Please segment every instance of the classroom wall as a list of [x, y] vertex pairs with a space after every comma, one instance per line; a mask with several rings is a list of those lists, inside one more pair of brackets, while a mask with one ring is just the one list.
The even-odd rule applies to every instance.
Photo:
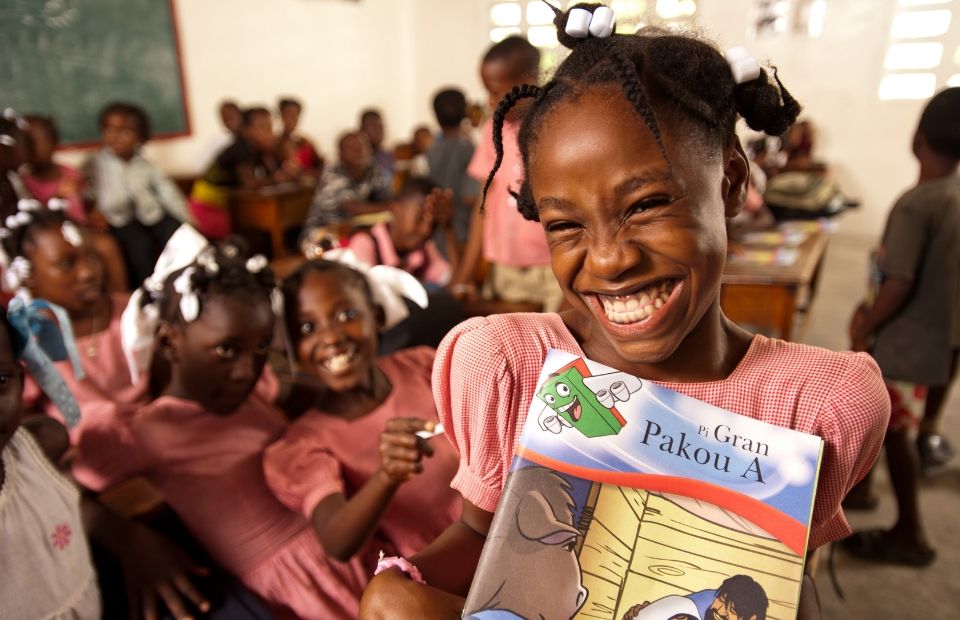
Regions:
[[881, 101], [877, 96], [891, 21], [896, 11], [896, 0], [828, 0], [824, 33], [818, 39], [792, 35], [774, 39], [751, 40], [747, 38], [749, 0], [701, 0], [700, 24], [724, 47], [743, 44], [761, 59], [768, 58], [779, 67], [783, 81], [805, 108], [802, 116], [814, 121], [818, 134], [816, 155], [831, 164], [845, 193], [862, 199], [862, 208], [852, 211], [841, 220], [843, 233], [850, 235], [875, 238], [879, 236], [888, 210], [899, 193], [916, 181], [918, 169], [910, 151], [912, 136], [924, 102], [914, 101]]
[[[231, 0], [228, 13], [218, 0], [175, 0], [193, 135], [148, 144], [148, 155], [174, 174], [193, 174], [206, 147], [220, 129], [215, 107], [223, 97], [233, 97], [244, 103], [272, 104], [279, 94], [295, 94], [304, 100], [303, 131], [315, 138], [327, 158], [335, 156], [334, 141], [343, 129], [355, 126], [357, 113], [363, 106], [376, 105], [385, 111], [389, 141], [406, 141], [414, 124], [432, 122], [430, 99], [437, 89], [450, 84], [461, 86], [472, 99], [486, 99], [478, 77], [478, 59], [488, 45], [488, 0], [277, 0]], [[829, 0], [824, 33], [816, 39], [790, 35], [774, 39], [747, 39], [750, 0], [699, 0], [699, 24], [724, 47], [743, 43], [760, 58], [769, 58], [780, 67], [786, 84], [805, 106], [804, 114], [818, 126], [818, 156], [831, 163], [845, 192], [862, 200], [863, 206], [842, 219], [844, 233], [867, 237], [879, 236], [887, 210], [896, 196], [916, 179], [916, 165], [908, 149], [922, 101], [879, 101], [877, 93], [891, 20], [896, 10], [896, 0]], [[67, 153], [68, 160], [77, 162], [81, 155]]]
[[[486, 9], [483, 0], [273, 0], [268, 3], [257, 0], [175, 0], [192, 133], [189, 137], [155, 141], [146, 146], [146, 155], [174, 175], [196, 174], [210, 142], [222, 132], [217, 112], [219, 101], [231, 97], [246, 105], [274, 105], [278, 95], [295, 95], [305, 103], [300, 129], [315, 140], [328, 159], [335, 158], [335, 140], [342, 131], [356, 126], [359, 109], [372, 105], [384, 110], [389, 141], [406, 141], [414, 124], [432, 120], [428, 99], [437, 87], [457, 83], [475, 97], [482, 93], [475, 62], [486, 45]], [[86, 156], [86, 152], [66, 151], [63, 159], [75, 164]]]

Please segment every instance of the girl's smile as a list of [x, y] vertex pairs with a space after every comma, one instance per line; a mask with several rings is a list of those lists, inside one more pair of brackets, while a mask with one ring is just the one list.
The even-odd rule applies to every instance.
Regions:
[[736, 148], [673, 133], [667, 117], [659, 123], [667, 160], [657, 141], [616, 85], [597, 85], [550, 110], [540, 123], [537, 143], [529, 152], [528, 178], [550, 249], [552, 269], [576, 315], [566, 320], [583, 336], [582, 345], [589, 356], [620, 369], [651, 377], [661, 374], [665, 361], [688, 367], [705, 343], [723, 337], [725, 323], [719, 308], [719, 292], [726, 251], [725, 218], [739, 210], [742, 185], [746, 179], [746, 163]]

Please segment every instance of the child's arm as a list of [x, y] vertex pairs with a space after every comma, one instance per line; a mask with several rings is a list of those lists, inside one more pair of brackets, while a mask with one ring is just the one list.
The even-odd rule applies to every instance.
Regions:
[[425, 430], [432, 431], [436, 423], [427, 420], [412, 418], [397, 418], [389, 421], [380, 441], [381, 466], [376, 473], [358, 492], [347, 500], [342, 493], [335, 493], [324, 498], [312, 512], [312, 522], [316, 533], [328, 554], [342, 561], [349, 559], [357, 552], [376, 529], [381, 517], [399, 486], [424, 470], [421, 461], [423, 455], [432, 456], [433, 448], [414, 434], [418, 431]]
[[887, 275], [881, 285], [874, 303], [869, 307], [860, 306], [854, 316], [850, 326], [850, 336], [853, 349], [859, 351], [866, 350], [868, 338], [900, 311], [908, 299], [912, 290], [913, 284], [907, 280]]
[[460, 299], [475, 296], [473, 279], [481, 257], [483, 240], [483, 220], [480, 211], [481, 200], [477, 200], [474, 205], [467, 243], [460, 257], [459, 264], [454, 274], [450, 288], [454, 295]]
[[151, 165], [152, 171], [152, 184], [158, 196], [160, 203], [169, 214], [180, 222], [191, 223], [193, 219], [188, 207], [187, 202], [183, 194], [175, 183], [165, 174], [154, 166]]
[[376, 620], [392, 618], [460, 618], [467, 592], [472, 581], [494, 514], [480, 509], [467, 500], [463, 500], [461, 520], [452, 525], [430, 545], [410, 560], [421, 572], [427, 585], [415, 582], [397, 569], [389, 569], [374, 577], [366, 589], [361, 604], [360, 618], [364, 620]]
[[161, 615], [161, 602], [177, 620], [196, 617], [188, 608], [193, 607], [204, 613], [210, 610], [210, 603], [193, 585], [191, 578], [208, 574], [208, 570], [193, 563], [178, 548], [163, 537], [143, 525], [112, 512], [93, 497], [84, 494], [81, 500], [81, 511], [85, 530], [89, 537], [110, 553], [120, 562], [126, 586], [130, 617], [154, 620]]

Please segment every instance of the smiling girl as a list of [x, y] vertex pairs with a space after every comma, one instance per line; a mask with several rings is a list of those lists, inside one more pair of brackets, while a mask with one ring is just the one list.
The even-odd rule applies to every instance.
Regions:
[[[839, 502], [875, 461], [890, 409], [877, 366], [866, 355], [834, 352], [749, 334], [725, 317], [718, 302], [727, 244], [725, 222], [743, 207], [749, 177], [747, 160], [733, 129], [740, 116], [754, 129], [776, 135], [789, 128], [800, 108], [776, 78], [757, 66], [748, 73], [732, 67], [715, 48], [689, 35], [646, 29], [632, 35], [576, 38], [566, 33], [567, 13], [556, 17], [560, 42], [574, 49], [547, 85], [517, 87], [500, 101], [493, 128], [498, 137], [505, 116], [520, 99], [533, 99], [518, 136], [526, 179], [516, 197], [521, 214], [543, 226], [550, 250], [552, 268], [571, 310], [558, 314], [515, 314], [473, 319], [452, 332], [438, 350], [433, 385], [440, 417], [462, 458], [452, 485], [463, 497], [463, 519], [412, 560], [429, 585], [419, 585], [394, 568], [375, 579], [365, 595], [363, 617], [457, 617], [505, 481], [545, 355], [550, 348], [566, 351], [647, 379], [697, 399], [757, 419], [823, 437], [825, 446], [810, 536], [811, 550], [851, 533]], [[812, 612], [808, 585], [800, 617]], [[577, 5], [591, 13], [601, 5]]]

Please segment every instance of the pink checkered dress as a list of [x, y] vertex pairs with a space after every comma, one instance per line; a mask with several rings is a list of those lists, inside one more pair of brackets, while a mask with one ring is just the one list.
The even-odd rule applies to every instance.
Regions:
[[[711, 382], [661, 385], [713, 405], [777, 425], [823, 437], [825, 445], [809, 543], [811, 550], [852, 533], [840, 505], [847, 492], [867, 473], [878, 456], [890, 414], [890, 402], [877, 365], [867, 354], [843, 353], [757, 336], [736, 369], [725, 379]], [[557, 314], [510, 314], [471, 319], [454, 329], [439, 346], [434, 368], [433, 388], [438, 411], [449, 438], [460, 449], [460, 466], [451, 486], [477, 507], [491, 512], [496, 508], [547, 350], [552, 348], [584, 356], [583, 351]]]

